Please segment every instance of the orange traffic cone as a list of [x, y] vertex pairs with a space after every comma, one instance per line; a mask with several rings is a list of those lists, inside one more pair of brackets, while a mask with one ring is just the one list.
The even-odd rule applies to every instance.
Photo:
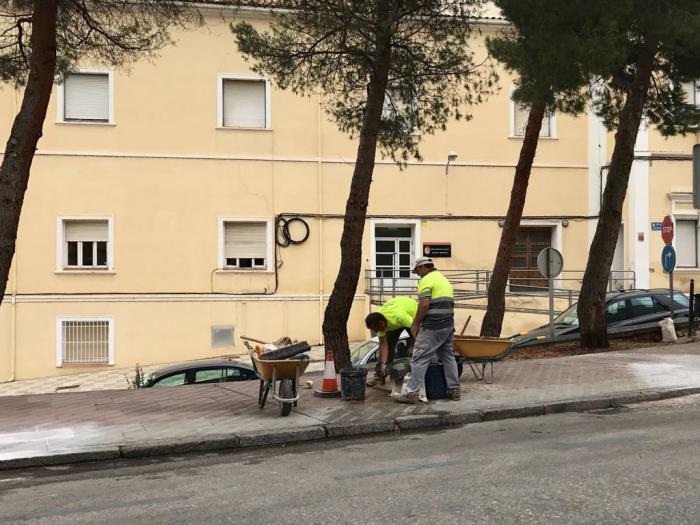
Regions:
[[314, 395], [318, 397], [325, 398], [340, 397], [341, 393], [338, 388], [333, 356], [332, 352], [326, 352], [325, 357], [324, 375], [321, 389], [314, 390]]

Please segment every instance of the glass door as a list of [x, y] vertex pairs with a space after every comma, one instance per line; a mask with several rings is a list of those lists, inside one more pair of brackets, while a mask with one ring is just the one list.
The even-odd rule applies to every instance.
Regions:
[[415, 284], [411, 279], [411, 267], [413, 256], [413, 229], [409, 226], [398, 226], [394, 227], [384, 226], [375, 226], [375, 277], [380, 279], [382, 288], [390, 295], [394, 295], [398, 292], [407, 293], [409, 288]]

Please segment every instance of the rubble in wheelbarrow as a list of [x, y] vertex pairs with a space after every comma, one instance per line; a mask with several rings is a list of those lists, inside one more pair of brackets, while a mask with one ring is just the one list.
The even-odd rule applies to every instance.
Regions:
[[[293, 343], [287, 338], [286, 338], [290, 343], [283, 346], [265, 351], [260, 356], [260, 360], [283, 360], [311, 350], [311, 348], [308, 342], [304, 341]], [[274, 343], [277, 343], [279, 340]]]

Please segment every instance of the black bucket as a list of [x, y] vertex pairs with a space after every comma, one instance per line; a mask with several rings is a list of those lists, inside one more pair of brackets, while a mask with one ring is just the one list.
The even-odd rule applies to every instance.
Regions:
[[367, 369], [362, 367], [357, 367], [355, 368], [345, 368], [340, 371], [341, 381], [341, 396], [343, 400], [354, 401], [365, 401], [366, 381]]

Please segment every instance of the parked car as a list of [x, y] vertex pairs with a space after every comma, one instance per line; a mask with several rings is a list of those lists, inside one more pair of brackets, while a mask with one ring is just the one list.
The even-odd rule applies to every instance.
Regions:
[[[375, 336], [360, 344], [351, 350], [351, 362], [354, 367], [360, 366], [366, 368], [372, 373], [375, 369], [378, 359], [379, 338]], [[409, 338], [408, 333], [404, 330], [400, 336], [395, 351], [395, 356], [400, 357], [405, 357], [405, 353]], [[458, 375], [461, 376], [463, 371], [463, 366], [461, 362], [458, 362]]]
[[[678, 318], [684, 319], [687, 323], [689, 303], [688, 297], [681, 292], [674, 291], [672, 300], [669, 289], [653, 289], [651, 290], [635, 290], [609, 293], [606, 297], [605, 313], [608, 328], [619, 327], [633, 327], [657, 322], [672, 315], [674, 319]], [[555, 337], [579, 334], [579, 321], [577, 315], [577, 302], [554, 319], [553, 324]], [[527, 337], [539, 335], [549, 336], [551, 326], [548, 324], [527, 332]], [[521, 338], [515, 338], [516, 342]]]
[[188, 384], [200, 384], [237, 381], [245, 381], [257, 379], [252, 366], [230, 359], [212, 359], [206, 360], [182, 363], [162, 368], [149, 375], [143, 387], [178, 386]]

